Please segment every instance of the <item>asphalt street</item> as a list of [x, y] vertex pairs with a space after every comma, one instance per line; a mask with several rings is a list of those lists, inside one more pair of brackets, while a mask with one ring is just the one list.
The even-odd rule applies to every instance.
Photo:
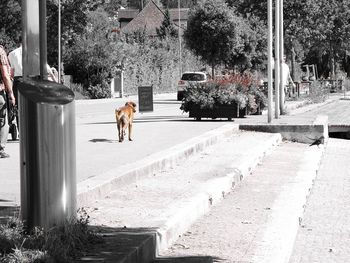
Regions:
[[[133, 142], [127, 140], [122, 143], [118, 142], [116, 121], [115, 123], [114, 109], [124, 105], [126, 101], [132, 100], [137, 102], [137, 96], [122, 98], [95, 100], [80, 100], [76, 101], [76, 151], [77, 181], [78, 183], [84, 180], [108, 171], [116, 167], [142, 159], [155, 152], [159, 152], [184, 141], [202, 134], [207, 131], [214, 129], [227, 124], [227, 121], [207, 121], [197, 122], [192, 119], [188, 118], [188, 114], [184, 113], [180, 110], [180, 103], [176, 99], [176, 94], [164, 94], [154, 96], [154, 111], [145, 113], [136, 113], [133, 127]], [[0, 196], [1, 200], [19, 205], [20, 182], [19, 159], [19, 141], [13, 141], [9, 140], [7, 146], [7, 151], [11, 156], [11, 158], [1, 160], [1, 164], [0, 181], [1, 181]]]

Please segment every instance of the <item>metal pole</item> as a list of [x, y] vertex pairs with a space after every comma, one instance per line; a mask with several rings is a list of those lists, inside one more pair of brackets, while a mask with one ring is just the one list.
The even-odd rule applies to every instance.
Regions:
[[272, 21], [273, 14], [272, 11], [272, 0], [267, 0], [268, 6], [268, 123], [271, 123], [272, 119], [272, 113], [273, 93], [273, 86], [272, 88], [273, 78], [272, 66], [273, 58], [272, 50], [273, 46], [273, 31], [272, 26], [273, 28]]
[[47, 61], [47, 37], [46, 16], [46, 0], [39, 0], [39, 33], [40, 31], [39, 36], [40, 40], [39, 44], [40, 48], [40, 77], [43, 81], [48, 79], [47, 67], [46, 69]]
[[279, 117], [279, 96], [280, 68], [279, 57], [280, 59], [279, 48], [279, 16], [279, 4], [280, 0], [276, 0], [275, 5], [275, 68], [275, 79], [274, 77], [275, 85], [275, 118], [278, 119]]
[[58, 0], [58, 83], [61, 83], [61, 2], [62, 1]]
[[180, 7], [180, 0], [178, 0], [178, 27], [179, 43], [179, 67], [180, 79], [182, 75], [182, 57], [181, 40], [181, 29], [180, 20], [181, 16]]
[[[64, 224], [69, 219], [76, 216], [76, 183], [75, 138], [75, 114], [74, 93], [68, 88], [57, 83], [41, 80], [47, 78], [46, 23], [46, 0], [22, 0], [23, 57], [23, 80], [19, 80], [18, 84], [19, 98], [18, 97], [21, 136], [20, 140], [21, 216], [27, 228], [31, 229], [36, 226], [48, 229], [56, 225]], [[41, 79], [36, 78], [40, 75]]]
[[28, 26], [27, 19], [28, 10], [27, 5], [28, 4], [26, 0], [22, 0], [21, 10], [22, 14], [22, 19], [21, 23], [22, 27], [22, 66], [23, 70], [22, 75], [24, 80], [26, 80], [28, 75], [27, 68], [29, 68], [25, 65], [28, 65], [27, 58], [27, 56], [26, 56], [28, 52], [27, 37]]
[[286, 83], [283, 83], [283, 68], [282, 63], [283, 65], [284, 47], [284, 43], [283, 24], [283, 0], [280, 0], [279, 11], [280, 16], [279, 23], [279, 33], [280, 31], [279, 38], [279, 43], [280, 43], [279, 47], [280, 51], [279, 52], [280, 72], [280, 114], [284, 114], [284, 105], [285, 97], [284, 84]]
[[39, 0], [22, 0], [22, 37], [23, 35], [22, 44], [23, 44], [22, 49], [23, 78], [33, 77], [36, 77], [40, 75], [40, 53], [39, 20], [40, 17], [39, 12]]

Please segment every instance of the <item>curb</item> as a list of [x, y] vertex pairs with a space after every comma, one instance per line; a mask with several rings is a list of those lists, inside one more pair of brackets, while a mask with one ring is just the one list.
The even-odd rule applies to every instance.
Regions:
[[184, 201], [181, 209], [174, 211], [170, 219], [163, 226], [156, 229], [157, 239], [157, 255], [166, 250], [178, 237], [180, 235], [187, 231], [188, 227], [200, 217], [209, 211], [212, 205], [217, 203], [247, 176], [251, 173], [251, 172], [261, 161], [264, 156], [282, 142], [282, 138], [280, 134], [276, 134], [269, 140], [265, 141], [262, 146], [251, 151], [247, 151], [246, 155], [242, 157], [242, 161], [238, 167], [230, 167], [231, 172], [222, 177], [207, 181], [200, 193], [189, 200]]
[[207, 132], [200, 136], [188, 140], [182, 143], [163, 151], [151, 155], [134, 163], [124, 165], [106, 172], [96, 177], [90, 178], [79, 183], [77, 187], [77, 199], [78, 207], [86, 206], [95, 200], [103, 197], [117, 187], [136, 182], [138, 179], [143, 178], [170, 167], [182, 160], [187, 158], [192, 155], [201, 151], [207, 147], [215, 144], [220, 140], [238, 131], [240, 126], [237, 124], [228, 124], [218, 128]]
[[324, 137], [326, 142], [328, 138], [328, 116], [318, 115], [315, 119], [312, 124], [257, 124], [259, 125], [253, 124], [242, 124], [238, 127], [242, 130], [255, 131], [273, 133], [280, 133], [284, 139], [295, 142], [305, 143], [309, 144], [314, 142], [318, 138]]

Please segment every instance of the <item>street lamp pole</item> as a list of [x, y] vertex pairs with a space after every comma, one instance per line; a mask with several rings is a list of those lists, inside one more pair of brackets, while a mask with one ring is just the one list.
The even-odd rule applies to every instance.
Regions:
[[279, 102], [280, 104], [279, 99], [280, 79], [280, 51], [279, 46], [280, 32], [279, 27], [280, 29], [280, 0], [276, 0], [275, 5], [275, 63], [274, 67], [275, 71], [275, 75], [274, 79], [275, 85], [275, 118], [278, 119], [279, 117], [279, 107], [280, 109]]
[[279, 11], [280, 16], [279, 23], [279, 53], [280, 73], [280, 113], [281, 115], [284, 114], [284, 104], [285, 96], [283, 78], [284, 78], [283, 73], [283, 68], [282, 63], [283, 65], [284, 49], [284, 42], [283, 37], [284, 39], [283, 28], [283, 0], [280, 0]]
[[61, 0], [58, 0], [58, 83], [61, 83]]
[[182, 75], [182, 57], [181, 40], [181, 28], [180, 21], [181, 17], [180, 6], [180, 0], [178, 0], [178, 26], [179, 48], [179, 67], [180, 79]]
[[268, 123], [271, 123], [272, 119], [272, 115], [273, 91], [273, 85], [272, 87], [273, 79], [273, 69], [272, 65], [273, 61], [273, 53], [272, 55], [273, 42], [272, 17], [273, 17], [272, 6], [272, 0], [268, 0], [268, 28]]

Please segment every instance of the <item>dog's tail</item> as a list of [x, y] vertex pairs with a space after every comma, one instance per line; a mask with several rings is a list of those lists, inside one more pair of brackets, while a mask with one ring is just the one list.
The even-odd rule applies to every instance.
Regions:
[[127, 116], [125, 114], [122, 110], [118, 109], [115, 110], [116, 119], [119, 120], [120, 124], [122, 124], [123, 127], [126, 123], [127, 125], [128, 120]]

